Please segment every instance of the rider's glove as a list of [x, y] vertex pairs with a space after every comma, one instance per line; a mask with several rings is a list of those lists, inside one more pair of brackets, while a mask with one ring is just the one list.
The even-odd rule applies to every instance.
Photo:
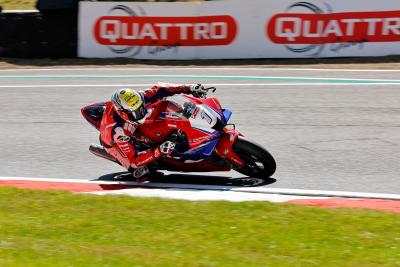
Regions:
[[167, 141], [165, 142], [155, 149], [153, 153], [155, 158], [157, 158], [163, 155], [169, 155], [173, 153], [175, 148], [176, 143], [169, 141]]
[[190, 93], [191, 92], [193, 96], [202, 98], [206, 96], [207, 95], [207, 91], [203, 85], [201, 84], [191, 84], [193, 85], [189, 85], [190, 89]]

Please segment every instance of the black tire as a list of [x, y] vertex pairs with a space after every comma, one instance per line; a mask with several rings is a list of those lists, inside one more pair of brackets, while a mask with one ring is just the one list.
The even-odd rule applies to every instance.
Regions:
[[240, 169], [235, 169], [240, 173], [250, 177], [257, 178], [266, 179], [270, 177], [275, 173], [276, 169], [276, 163], [274, 159], [270, 153], [265, 149], [259, 145], [244, 138], [239, 136], [233, 147], [234, 152], [245, 162], [245, 166]]

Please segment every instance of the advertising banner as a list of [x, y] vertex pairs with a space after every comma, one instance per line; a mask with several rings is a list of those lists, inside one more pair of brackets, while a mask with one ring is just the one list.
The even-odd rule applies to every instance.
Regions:
[[79, 57], [113, 58], [120, 57], [143, 59], [168, 59], [173, 60], [194, 59], [282, 58], [350, 57], [367, 56], [379, 56], [400, 54], [400, 1], [396, 0], [332, 0], [326, 1], [316, 0], [312, 1], [276, 0], [226, 0], [220, 1], [188, 3], [120, 2], [80, 2], [79, 19]]

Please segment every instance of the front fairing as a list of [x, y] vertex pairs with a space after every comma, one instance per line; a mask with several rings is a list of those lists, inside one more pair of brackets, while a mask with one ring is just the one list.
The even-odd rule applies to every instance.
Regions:
[[160, 113], [166, 117], [188, 119], [192, 128], [206, 133], [211, 134], [215, 133], [218, 129], [215, 127], [223, 121], [223, 117], [220, 111], [213, 108], [207, 104], [208, 99], [204, 99], [203, 102], [199, 99], [195, 98], [195, 100], [187, 95], [182, 94], [180, 95], [176, 95], [169, 97], [166, 99], [169, 103], [167, 108], [167, 112]]
[[97, 103], [86, 106], [82, 108], [81, 107], [81, 112], [84, 118], [94, 127], [98, 130], [100, 129], [101, 121], [103, 117], [103, 114], [106, 108], [107, 102], [100, 102], [102, 103]]
[[149, 107], [152, 111], [152, 115], [148, 117], [144, 123], [139, 128], [141, 132], [155, 142], [162, 142], [168, 139], [171, 134], [179, 130], [184, 132], [189, 146], [188, 150], [176, 153], [175, 156], [194, 160], [209, 157], [215, 149], [222, 131], [215, 126], [221, 127], [221, 122], [223, 119], [222, 112], [218, 112], [202, 102], [198, 99], [193, 100], [192, 98], [185, 95], [175, 95], [154, 104]]

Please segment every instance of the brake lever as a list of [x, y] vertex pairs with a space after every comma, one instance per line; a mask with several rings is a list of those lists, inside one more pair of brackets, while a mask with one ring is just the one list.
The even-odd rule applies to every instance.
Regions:
[[214, 93], [215, 92], [217, 88], [215, 87], [209, 87], [204, 89], [208, 91], [210, 90]]

